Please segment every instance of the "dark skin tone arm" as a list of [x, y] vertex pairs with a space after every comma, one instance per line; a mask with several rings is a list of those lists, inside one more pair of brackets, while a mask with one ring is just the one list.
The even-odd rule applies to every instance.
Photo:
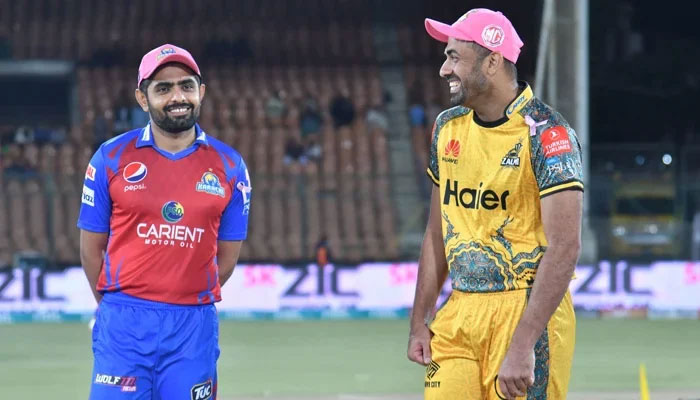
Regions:
[[430, 342], [431, 334], [426, 324], [426, 320], [430, 318], [441, 289], [446, 279], [448, 271], [445, 255], [441, 223], [440, 195], [438, 186], [433, 185], [429, 218], [422, 244], [416, 289], [410, 324], [410, 331], [407, 355], [410, 360], [423, 365], [429, 364], [431, 360]]
[[223, 287], [227, 280], [231, 277], [238, 260], [242, 243], [241, 241], [227, 241], [219, 240], [217, 243], [217, 262], [219, 269], [219, 281], [221, 286]]
[[99, 303], [102, 298], [102, 294], [97, 292], [96, 288], [100, 272], [101, 272], [104, 255], [107, 246], [108, 238], [108, 233], [97, 233], [85, 230], [81, 230], [80, 237], [80, 253], [81, 263], [96, 301]]
[[570, 190], [550, 195], [541, 200], [541, 211], [544, 230], [549, 245], [538, 267], [537, 273], [528, 304], [521, 319], [516, 328], [498, 375], [499, 387], [507, 399], [525, 395], [528, 387], [534, 383], [534, 346], [544, 330], [551, 317], [561, 302], [568, 289], [580, 252], [581, 244], [582, 192]]

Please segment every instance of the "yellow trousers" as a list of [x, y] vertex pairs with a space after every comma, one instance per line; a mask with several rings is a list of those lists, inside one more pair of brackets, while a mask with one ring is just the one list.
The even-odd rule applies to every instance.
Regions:
[[[432, 361], [426, 370], [425, 387], [425, 400], [499, 400], [500, 388], [496, 394], [496, 377], [509, 346], [514, 331], [527, 305], [528, 289], [493, 293], [468, 293], [454, 291], [443, 307], [438, 312], [430, 327], [434, 336], [431, 341]], [[566, 399], [575, 342], [575, 317], [571, 296], [568, 291], [535, 346], [535, 382], [523, 399], [532, 400], [562, 400]]]

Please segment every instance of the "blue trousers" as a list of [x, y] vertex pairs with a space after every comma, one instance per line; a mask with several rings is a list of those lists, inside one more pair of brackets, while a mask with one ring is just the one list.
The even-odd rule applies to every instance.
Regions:
[[217, 382], [216, 363], [220, 352], [218, 344], [218, 319], [215, 306], [211, 304], [186, 306], [155, 302], [137, 298], [118, 292], [105, 294], [99, 306], [92, 335], [94, 362], [90, 400], [120, 399], [157, 400], [212, 400], [216, 398]]

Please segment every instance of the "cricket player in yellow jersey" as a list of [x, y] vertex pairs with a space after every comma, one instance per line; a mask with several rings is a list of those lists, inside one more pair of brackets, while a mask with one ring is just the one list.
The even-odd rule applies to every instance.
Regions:
[[[408, 359], [427, 366], [425, 381], [425, 398], [445, 400], [520, 399], [566, 399], [575, 340], [575, 316], [568, 288], [579, 255], [583, 189], [580, 147], [576, 134], [560, 114], [536, 98], [527, 83], [517, 81], [516, 61], [523, 43], [510, 22], [501, 12], [475, 8], [452, 25], [426, 19], [425, 28], [433, 38], [447, 43], [440, 73], [449, 83], [453, 107], [438, 115], [433, 132], [428, 175], [434, 183], [429, 220], [423, 240], [408, 348]], [[453, 290], [447, 302], [432, 316], [437, 297], [449, 271]]]

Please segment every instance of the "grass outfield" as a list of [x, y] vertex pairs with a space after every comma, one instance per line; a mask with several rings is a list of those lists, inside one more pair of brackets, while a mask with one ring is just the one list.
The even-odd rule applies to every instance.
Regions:
[[[407, 320], [362, 321], [248, 322], [221, 322], [221, 341], [222, 355], [219, 363], [220, 397], [233, 398], [243, 395], [277, 396], [282, 395], [297, 396], [346, 393], [367, 394], [420, 394], [423, 386], [423, 368], [409, 363], [405, 357]], [[576, 355], [570, 389], [574, 392], [638, 391], [638, 363], [646, 362], [651, 389], [697, 390], [700, 398], [700, 322], [687, 320], [667, 321], [621, 320], [579, 320]], [[0, 325], [0, 386], [3, 398], [54, 399], [87, 399], [92, 363], [90, 332], [85, 324], [36, 324]]]

